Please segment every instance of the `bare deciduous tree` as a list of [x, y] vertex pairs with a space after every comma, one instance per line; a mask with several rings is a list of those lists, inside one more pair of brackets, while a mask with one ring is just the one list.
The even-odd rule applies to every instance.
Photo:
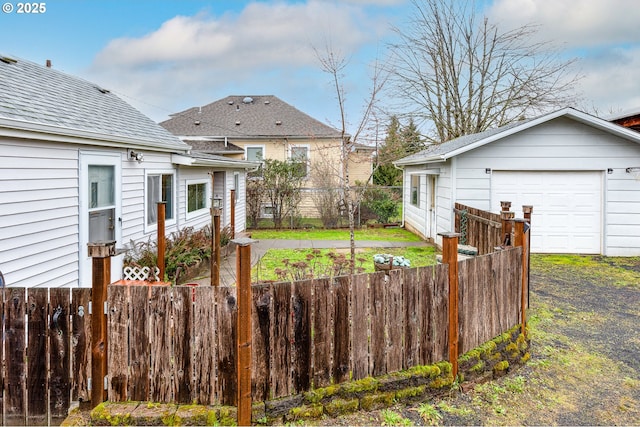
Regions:
[[476, 13], [473, 0], [412, 0], [415, 12], [410, 22], [403, 28], [394, 28], [400, 40], [391, 46], [394, 57], [392, 72], [394, 95], [399, 96], [404, 113], [419, 117], [433, 124], [433, 134], [428, 138], [437, 143], [500, 126], [574, 102], [577, 98], [571, 91], [578, 77], [569, 73], [572, 60], [564, 61], [548, 42], [535, 42], [536, 25], [528, 25], [513, 30], [503, 31]]
[[334, 168], [329, 158], [325, 158], [312, 164], [311, 176], [314, 186], [315, 191], [312, 195], [313, 202], [319, 214], [325, 228], [337, 228], [340, 218], [340, 203], [342, 194], [338, 178]]
[[333, 50], [330, 46], [326, 46], [323, 52], [315, 50], [318, 59], [322, 70], [331, 76], [331, 83], [335, 92], [340, 115], [341, 149], [340, 159], [342, 168], [339, 178], [347, 210], [350, 233], [350, 273], [355, 274], [355, 213], [358, 203], [362, 198], [364, 188], [360, 189], [353, 187], [350, 177], [349, 154], [368, 128], [374, 113], [379, 94], [386, 81], [382, 74], [382, 68], [377, 62], [374, 67], [371, 82], [370, 91], [364, 103], [362, 115], [354, 133], [350, 136], [347, 132], [346, 101], [344, 88], [342, 82], [344, 77], [343, 73], [348, 64], [346, 58]]

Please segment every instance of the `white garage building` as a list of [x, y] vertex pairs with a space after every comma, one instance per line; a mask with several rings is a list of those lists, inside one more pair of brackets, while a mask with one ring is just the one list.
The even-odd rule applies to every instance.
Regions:
[[624, 256], [640, 255], [640, 133], [570, 108], [566, 108], [534, 119], [519, 122], [500, 128], [458, 138], [439, 145], [433, 145], [418, 153], [400, 160], [394, 164], [404, 169], [403, 213], [405, 227], [439, 243], [437, 234], [454, 230], [454, 202], [499, 213], [501, 200], [512, 201], [512, 209], [521, 218], [521, 205], [533, 205], [531, 251], [546, 253], [576, 253]]

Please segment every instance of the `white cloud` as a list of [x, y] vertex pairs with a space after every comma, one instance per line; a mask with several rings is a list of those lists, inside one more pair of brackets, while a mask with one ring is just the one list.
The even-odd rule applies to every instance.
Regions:
[[640, 10], [637, 0], [495, 0], [487, 11], [488, 16], [504, 25], [516, 27], [531, 23], [541, 25], [539, 36], [546, 40], [555, 41], [570, 47], [597, 47], [623, 43], [636, 43], [640, 41], [640, 32], [637, 25], [640, 20]]
[[640, 47], [633, 48], [622, 48], [608, 49], [583, 59], [581, 63], [584, 76], [579, 85], [585, 94], [588, 102], [597, 108], [600, 115], [605, 116], [611, 113], [632, 109], [637, 109], [640, 105], [640, 83], [636, 77], [637, 72], [640, 68]]
[[[336, 53], [349, 56], [370, 43], [375, 43], [381, 32], [388, 30], [387, 22], [367, 16], [361, 7], [335, 1], [310, 0], [305, 3], [250, 3], [238, 14], [227, 13], [218, 17], [202, 12], [194, 16], [177, 16], [161, 24], [155, 31], [138, 38], [115, 38], [97, 54], [88, 73], [90, 78], [119, 93], [131, 96], [128, 100], [156, 120], [164, 119], [169, 112], [211, 102], [230, 94], [273, 94], [293, 103], [287, 96], [303, 89], [293, 79], [303, 80], [302, 73], [318, 73], [316, 87], [329, 79], [322, 75], [313, 47], [323, 50], [329, 44]], [[317, 92], [332, 101], [325, 88], [309, 87], [308, 92]], [[165, 111], [154, 113], [148, 104], [164, 106]], [[143, 99], [146, 105], [135, 99]]]
[[578, 58], [576, 65], [584, 77], [577, 83], [576, 88], [583, 96], [583, 105], [577, 106], [589, 110], [596, 109], [599, 114], [606, 116], [608, 112], [640, 107], [640, 81], [634, 78], [640, 66], [640, 32], [637, 27], [640, 20], [640, 8], [636, 0], [495, 0], [486, 11], [487, 16], [503, 29], [514, 28], [527, 24], [539, 24], [539, 30], [535, 37], [540, 41], [551, 42], [558, 48], [562, 49], [566, 58]]

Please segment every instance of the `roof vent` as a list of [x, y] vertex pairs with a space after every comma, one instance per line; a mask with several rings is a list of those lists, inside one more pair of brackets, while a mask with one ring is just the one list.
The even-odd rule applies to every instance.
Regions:
[[201, 122], [198, 120], [193, 123], [197, 126], [200, 125]]
[[234, 101], [232, 100], [230, 100], [228, 101], [227, 102], [228, 105], [233, 105], [234, 103]]
[[274, 123], [277, 125], [281, 125], [282, 123], [282, 121], [278, 120]]
[[237, 126], [241, 125], [240, 124], [240, 121], [236, 121], [235, 124]]
[[100, 92], [104, 94], [110, 93], [111, 92], [107, 89], [97, 86], [94, 87]]
[[265, 100], [264, 103], [266, 105], [270, 104], [270, 101], [269, 100]]
[[249, 104], [253, 103], [253, 98], [246, 96], [248, 97], [243, 98], [243, 101], [241, 101], [245, 104]]
[[18, 61], [14, 59], [9, 57], [4, 56], [0, 56], [0, 61], [5, 63], [8, 64], [16, 63]]

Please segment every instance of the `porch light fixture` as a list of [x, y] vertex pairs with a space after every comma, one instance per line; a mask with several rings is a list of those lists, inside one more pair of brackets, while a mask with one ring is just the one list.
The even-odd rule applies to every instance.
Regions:
[[134, 151], [135, 150], [129, 150], [128, 153], [128, 159], [131, 161], [137, 161], [139, 164], [143, 162], [144, 158], [144, 157], [143, 153]]
[[222, 198], [218, 196], [214, 196], [212, 199], [212, 208], [217, 209], [221, 209], [222, 207]]

